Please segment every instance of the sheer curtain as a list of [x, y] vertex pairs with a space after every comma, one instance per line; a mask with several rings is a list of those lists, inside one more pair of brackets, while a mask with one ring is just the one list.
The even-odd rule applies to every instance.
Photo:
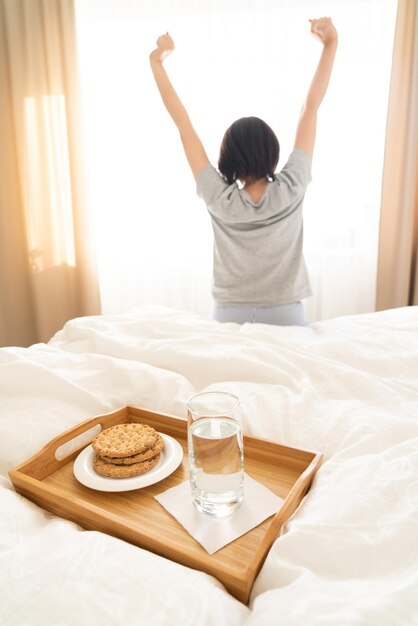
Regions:
[[94, 259], [88, 231], [89, 223], [84, 185], [78, 94], [74, 13], [73, 0], [0, 0], [0, 290], [0, 345], [28, 345], [37, 341], [46, 341], [70, 318], [100, 311]]
[[305, 254], [315, 294], [306, 304], [310, 320], [374, 310], [378, 227], [385, 124], [396, 8], [396, 0], [312, 2], [263, 0], [195, 2], [191, 0], [77, 0], [76, 12], [87, 145], [90, 192], [94, 208], [102, 308], [103, 312], [120, 312], [141, 304], [154, 303], [210, 315], [211, 309], [211, 272], [212, 238], [210, 221], [200, 200], [195, 196], [195, 184], [183, 154], [178, 134], [159, 100], [147, 59], [158, 35], [169, 30], [177, 49], [165, 64], [214, 165], [217, 161], [220, 142], [227, 126], [240, 116], [255, 115], [264, 119], [275, 129], [281, 144], [281, 168], [292, 148], [300, 108], [320, 54], [320, 45], [310, 36], [308, 18], [331, 15], [339, 31], [339, 48], [329, 91], [321, 108], [311, 184], [305, 200]]

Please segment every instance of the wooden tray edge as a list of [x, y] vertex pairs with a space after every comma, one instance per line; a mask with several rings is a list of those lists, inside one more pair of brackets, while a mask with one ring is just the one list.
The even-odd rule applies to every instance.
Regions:
[[[208, 560], [206, 554], [200, 555], [192, 550], [184, 550], [184, 547], [180, 548], [172, 541], [166, 539], [163, 553], [160, 539], [149, 534], [144, 534], [132, 531], [130, 527], [125, 525], [124, 518], [108, 511], [104, 517], [101, 508], [92, 503], [61, 491], [54, 486], [43, 482], [12, 469], [10, 475], [17, 493], [25, 497], [38, 506], [56, 515], [72, 522], [87, 530], [92, 530], [105, 533], [143, 549], [153, 552], [159, 556], [196, 570], [205, 572], [219, 580], [233, 596], [243, 601], [248, 585], [246, 569], [238, 571], [224, 563]], [[187, 555], [187, 565], [181, 560]], [[226, 577], [228, 582], [223, 581]]]
[[247, 569], [247, 579], [252, 581], [251, 588], [274, 542], [278, 536], [283, 526], [297, 510], [302, 500], [309, 491], [317, 472], [321, 466], [323, 461], [323, 454], [317, 453], [304, 472], [300, 475], [287, 496], [282, 506], [274, 517], [264, 537], [252, 559]]

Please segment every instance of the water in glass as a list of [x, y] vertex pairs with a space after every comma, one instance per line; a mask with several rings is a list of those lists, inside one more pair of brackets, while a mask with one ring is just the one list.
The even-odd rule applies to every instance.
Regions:
[[199, 416], [191, 415], [189, 410], [189, 427], [188, 436], [191, 490], [193, 502], [198, 511], [216, 517], [224, 517], [233, 513], [241, 504], [243, 500], [243, 485], [244, 481], [243, 462], [243, 448], [241, 428], [237, 420], [227, 415], [218, 415], [214, 416], [206, 415]]

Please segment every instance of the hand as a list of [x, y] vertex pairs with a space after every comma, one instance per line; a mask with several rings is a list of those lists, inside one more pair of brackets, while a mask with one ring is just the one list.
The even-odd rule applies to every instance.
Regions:
[[150, 57], [152, 60], [156, 60], [162, 63], [166, 57], [173, 52], [175, 48], [174, 43], [171, 37], [168, 32], [157, 39], [157, 48], [151, 52]]
[[336, 42], [338, 39], [338, 35], [336, 30], [332, 22], [331, 18], [327, 17], [322, 17], [318, 19], [309, 20], [311, 27], [311, 32], [314, 36], [318, 40], [325, 45], [334, 41]]

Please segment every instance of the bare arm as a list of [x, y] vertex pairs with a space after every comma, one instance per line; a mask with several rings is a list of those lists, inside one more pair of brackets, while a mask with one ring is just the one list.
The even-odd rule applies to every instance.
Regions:
[[312, 157], [315, 143], [317, 118], [318, 109], [327, 91], [338, 43], [338, 36], [330, 18], [321, 18], [317, 20], [311, 20], [311, 32], [323, 45], [322, 53], [316, 70], [303, 105], [298, 124], [295, 141], [295, 147], [303, 148]]
[[174, 50], [174, 44], [172, 39], [168, 33], [157, 40], [157, 47], [150, 55], [151, 68], [163, 102], [169, 114], [178, 128], [188, 162], [196, 179], [200, 172], [209, 162], [209, 161], [201, 141], [193, 127], [187, 112], [185, 108], [173, 87], [168, 77], [163, 64], [164, 59]]

